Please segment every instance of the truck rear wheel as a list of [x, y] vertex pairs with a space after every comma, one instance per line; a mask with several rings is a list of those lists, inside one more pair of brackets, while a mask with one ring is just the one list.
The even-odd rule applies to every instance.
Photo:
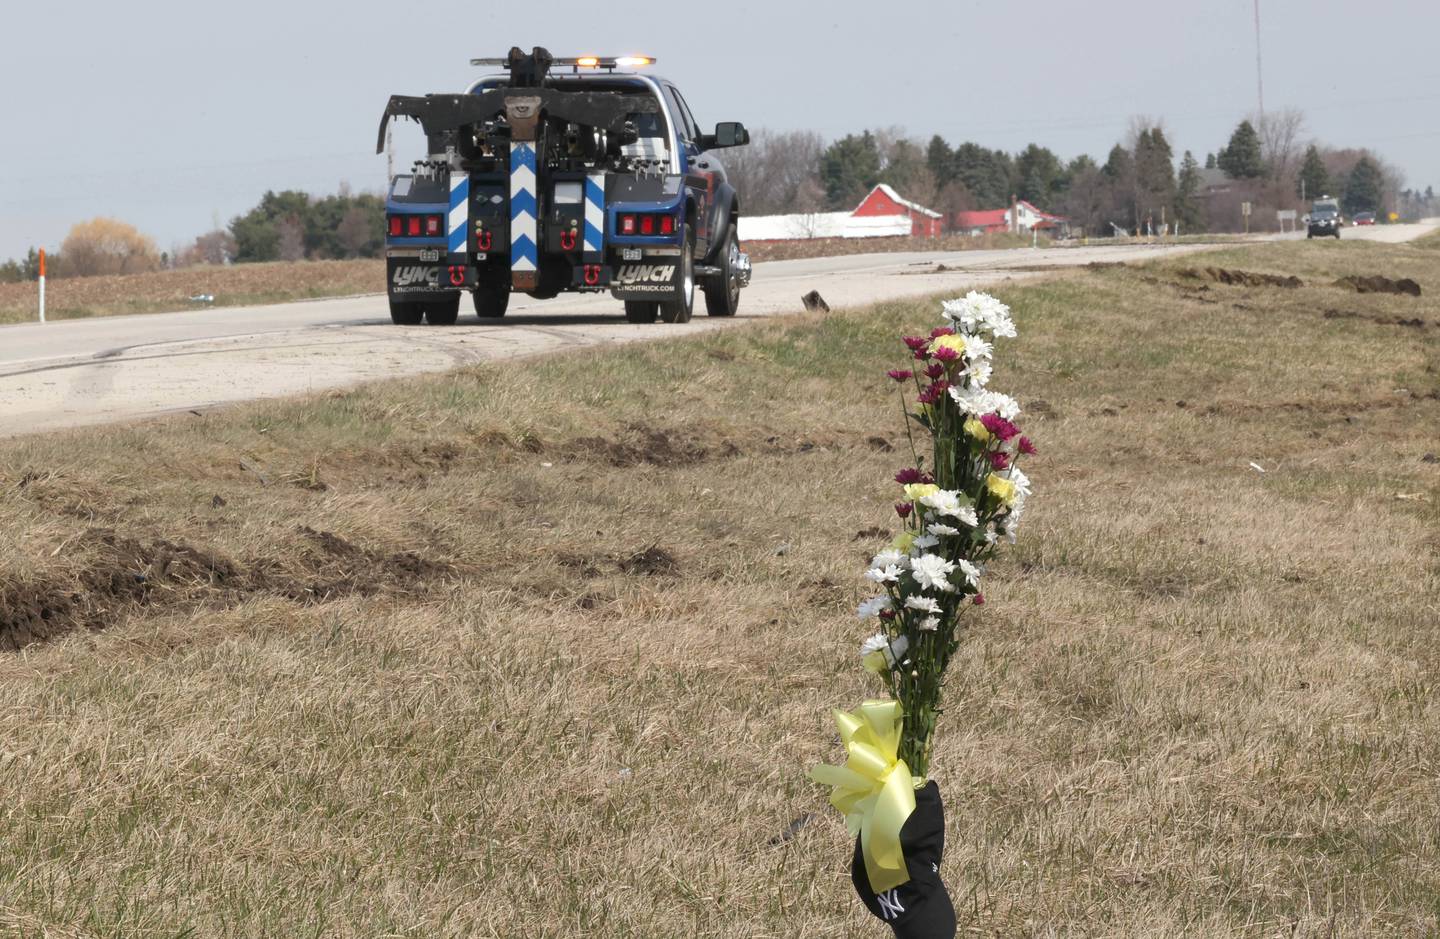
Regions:
[[390, 313], [393, 324], [411, 326], [420, 324], [424, 317], [425, 309], [421, 303], [400, 301], [390, 298], [389, 303]]
[[482, 319], [503, 317], [507, 310], [511, 292], [507, 285], [480, 285], [475, 288], [472, 296], [475, 314]]
[[704, 295], [707, 314], [711, 316], [733, 316], [738, 309], [740, 290], [739, 276], [737, 269], [739, 254], [739, 247], [734, 221], [732, 219], [724, 250], [720, 254], [717, 274], [707, 279], [704, 285]]
[[658, 316], [660, 304], [652, 301], [628, 301], [624, 301], [626, 320], [632, 323], [647, 324], [655, 322]]
[[670, 301], [662, 301], [659, 306], [659, 316], [665, 323], [688, 323], [692, 318], [695, 290], [693, 229], [687, 229], [687, 236], [683, 246], [680, 261], [680, 298]]
[[439, 299], [430, 300], [424, 306], [426, 322], [432, 326], [450, 326], [455, 324], [458, 319], [460, 296], [459, 292]]

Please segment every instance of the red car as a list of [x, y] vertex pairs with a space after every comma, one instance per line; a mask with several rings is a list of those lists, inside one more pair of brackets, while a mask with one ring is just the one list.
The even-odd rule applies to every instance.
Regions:
[[1352, 220], [1353, 225], [1358, 226], [1371, 226], [1377, 224], [1374, 212], [1363, 212], [1355, 215]]

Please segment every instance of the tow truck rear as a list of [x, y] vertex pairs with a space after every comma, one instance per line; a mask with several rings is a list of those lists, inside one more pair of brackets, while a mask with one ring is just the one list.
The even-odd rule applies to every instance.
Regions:
[[[738, 242], [739, 197], [727, 179], [716, 151], [749, 142], [743, 124], [722, 122], [712, 133], [701, 133], [681, 95], [670, 82], [624, 69], [653, 63], [646, 57], [556, 59], [540, 47], [527, 54], [516, 48], [503, 59], [472, 59], [473, 65], [506, 67], [507, 72], [478, 79], [465, 93], [390, 98], [381, 122], [377, 151], [382, 151], [391, 117], [416, 119], [426, 134], [428, 157], [392, 180], [387, 202], [387, 276], [392, 320], [398, 324], [449, 325], [457, 321], [462, 292], [471, 292], [476, 313], [486, 318], [503, 316], [513, 291], [544, 299], [567, 291], [608, 292], [625, 303], [626, 317], [634, 322], [688, 321], [698, 286], [710, 315], [733, 316], [751, 267]], [[570, 68], [569, 74], [551, 74], [555, 66]]]

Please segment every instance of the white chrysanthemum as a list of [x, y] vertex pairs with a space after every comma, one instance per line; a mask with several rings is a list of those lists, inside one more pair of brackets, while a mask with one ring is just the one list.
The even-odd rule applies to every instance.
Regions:
[[980, 388], [987, 384], [994, 371], [989, 360], [979, 360], [971, 363], [965, 373], [969, 378], [973, 387]]
[[948, 578], [956, 565], [942, 557], [932, 554], [926, 554], [912, 561], [912, 573], [916, 581], [923, 589], [936, 589], [949, 592], [954, 589]]
[[883, 653], [886, 664], [892, 667], [905, 653], [908, 648], [908, 637], [900, 636], [892, 640], [883, 631], [868, 638], [862, 643], [860, 654], [862, 659], [875, 653], [879, 652]]
[[1008, 395], [976, 387], [964, 387], [952, 386], [948, 392], [953, 401], [967, 414], [978, 417], [991, 413], [997, 413], [1006, 420], [1012, 420], [1019, 415], [1021, 409], [1016, 401]]
[[873, 567], [866, 571], [864, 576], [869, 580], [876, 583], [892, 583], [897, 582], [902, 571], [898, 565], [891, 564], [883, 567]]
[[931, 523], [927, 529], [928, 533], [932, 535], [943, 536], [951, 536], [960, 534], [959, 530], [949, 525], [938, 523]]
[[1030, 482], [1027, 476], [1016, 467], [1012, 466], [1005, 473], [1006, 477], [1015, 485], [1017, 499], [1022, 499], [1028, 496], [1031, 492]]
[[964, 298], [946, 301], [942, 305], [942, 315], [953, 322], [965, 333], [975, 333], [986, 329], [998, 337], [1014, 337], [1016, 332], [1008, 307], [993, 296], [971, 290]]
[[906, 564], [907, 560], [906, 556], [896, 549], [887, 549], [874, 556], [871, 562], [871, 567], [882, 568], [893, 565], [902, 567]]
[[888, 596], [879, 596], [867, 600], [858, 606], [857, 614], [862, 620], [876, 617], [883, 611], [891, 609], [892, 603]]
[[929, 597], [917, 595], [913, 595], [906, 598], [904, 605], [907, 609], [922, 611], [929, 613], [940, 613], [940, 608], [939, 603], [934, 599]]
[[939, 622], [939, 618], [932, 615], [924, 619], [919, 625], [919, 629], [923, 631], [934, 631], [938, 628]]
[[976, 362], [990, 358], [993, 350], [993, 345], [977, 335], [962, 335], [965, 347], [964, 354], [969, 361]]
[[978, 586], [978, 580], [980, 575], [980, 571], [978, 567], [965, 559], [959, 559], [956, 564], [963, 574], [968, 582], [972, 586]]
[[929, 534], [914, 537], [912, 544], [912, 550], [916, 552], [922, 552], [939, 544], [939, 539], [933, 535]]
[[972, 506], [969, 499], [961, 496], [957, 491], [949, 490], [942, 490], [922, 499], [922, 503], [933, 510], [936, 514], [953, 517], [974, 528], [978, 523]]

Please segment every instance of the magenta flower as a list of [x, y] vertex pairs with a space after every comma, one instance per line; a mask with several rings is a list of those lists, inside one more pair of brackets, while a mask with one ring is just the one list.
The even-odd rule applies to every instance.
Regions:
[[886, 609], [879, 612], [879, 618], [886, 621], [893, 620], [896, 616], [895, 610]]
[[931, 355], [927, 347], [914, 350], [913, 357], [916, 361], [927, 361], [930, 359]]
[[907, 518], [913, 510], [913, 505], [909, 502], [896, 503], [894, 507], [897, 514], [901, 519]]
[[1021, 436], [1019, 443], [1019, 450], [1022, 454], [1031, 455], [1039, 453], [1027, 436]]
[[913, 375], [913, 372], [909, 370], [891, 370], [887, 372], [888, 377], [897, 382], [903, 382], [910, 379]]
[[945, 367], [941, 364], [937, 363], [933, 363], [925, 368], [925, 375], [932, 380], [937, 379], [943, 376], [945, 372]]
[[937, 327], [931, 331], [930, 338], [933, 339], [943, 336], [955, 334], [955, 330], [950, 327]]
[[913, 352], [928, 347], [930, 341], [927, 337], [919, 336], [906, 336], [901, 339]]
[[981, 416], [981, 423], [994, 435], [1002, 441], [1007, 441], [1019, 433], [1019, 429], [1011, 422], [1002, 418], [998, 414], [992, 413]]
[[896, 474], [894, 478], [897, 483], [903, 485], [918, 483], [921, 481], [922, 475], [918, 469], [912, 467], [903, 469]]
[[973, 604], [977, 606], [984, 605], [984, 596], [980, 593], [976, 593], [973, 598]]
[[989, 459], [994, 470], [999, 471], [1005, 470], [1009, 466], [1010, 462], [1008, 455], [1002, 451], [989, 454]]
[[937, 349], [932, 353], [934, 358], [942, 362], [951, 362], [960, 358], [960, 353], [954, 349], [946, 346]]

